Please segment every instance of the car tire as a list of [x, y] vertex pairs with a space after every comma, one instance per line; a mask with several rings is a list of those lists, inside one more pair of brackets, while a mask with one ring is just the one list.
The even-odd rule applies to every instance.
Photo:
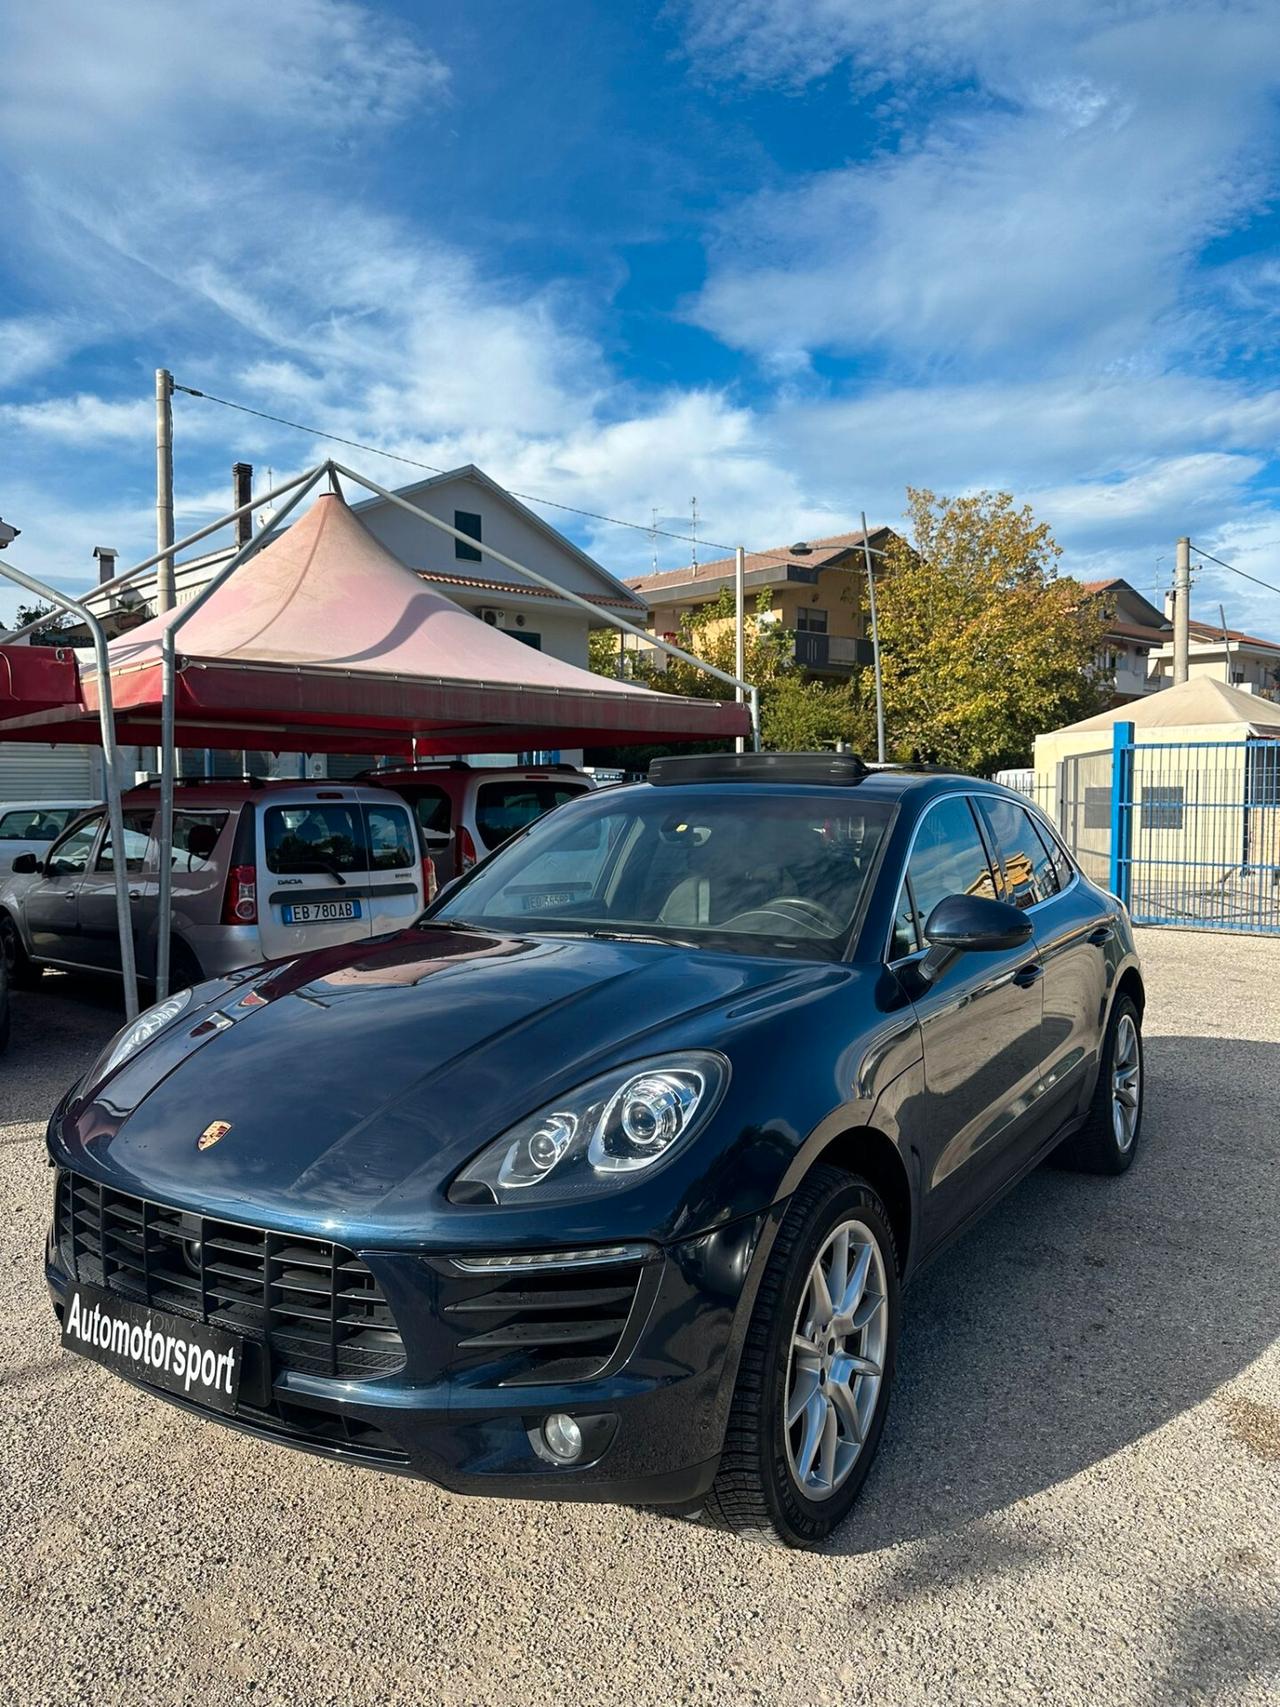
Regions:
[[14, 920], [7, 912], [0, 915], [0, 945], [10, 986], [22, 989], [36, 988], [42, 980], [44, 969], [30, 960]]
[[[720, 1465], [701, 1517], [705, 1522], [766, 1543], [806, 1549], [820, 1545], [849, 1513], [870, 1468], [883, 1430], [892, 1383], [900, 1317], [899, 1261], [891, 1225], [879, 1196], [866, 1181], [822, 1164], [808, 1175], [791, 1199], [762, 1278], [742, 1354]], [[818, 1334], [826, 1309], [815, 1287], [815, 1269], [821, 1265], [828, 1294], [833, 1273], [838, 1280], [838, 1239], [843, 1230], [849, 1230], [847, 1303], [853, 1300], [859, 1260], [866, 1251], [866, 1290], [853, 1306], [855, 1321], [867, 1316], [866, 1325], [845, 1335]], [[847, 1360], [867, 1355], [867, 1371], [850, 1374]]]
[[1084, 1125], [1058, 1148], [1053, 1160], [1060, 1165], [1080, 1171], [1109, 1175], [1121, 1175], [1132, 1165], [1141, 1134], [1145, 1077], [1140, 1012], [1131, 997], [1121, 994], [1114, 1001], [1103, 1044], [1097, 1084]]
[[169, 988], [170, 994], [176, 994], [203, 981], [204, 975], [195, 954], [185, 943], [175, 939], [171, 942]]

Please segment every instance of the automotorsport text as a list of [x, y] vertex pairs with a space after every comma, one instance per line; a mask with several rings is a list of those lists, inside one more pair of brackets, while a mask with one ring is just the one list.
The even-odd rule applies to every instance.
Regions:
[[241, 1345], [237, 1337], [223, 1330], [135, 1305], [91, 1286], [78, 1285], [69, 1292], [62, 1326], [62, 1346], [96, 1360], [136, 1380], [189, 1398], [196, 1403], [227, 1412], [234, 1408], [241, 1373]]

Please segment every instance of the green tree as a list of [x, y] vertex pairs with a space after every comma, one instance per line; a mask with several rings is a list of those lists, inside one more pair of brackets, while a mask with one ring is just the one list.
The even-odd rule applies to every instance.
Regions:
[[910, 541], [895, 541], [876, 580], [888, 740], [897, 757], [919, 756], [980, 775], [1029, 761], [1035, 735], [1091, 714], [1108, 704], [1108, 691], [1097, 662], [1108, 616], [1100, 601], [1087, 598], [1079, 582], [1056, 574], [1060, 551], [1047, 524], [1037, 522], [1029, 506], [1016, 507], [1010, 494], [987, 492], [952, 500], [922, 489], [907, 488]]
[[[678, 626], [676, 645], [731, 676], [735, 673], [735, 601], [732, 589], [724, 588], [716, 599], [685, 614]], [[769, 594], [760, 594], [754, 612], [746, 612], [744, 622], [744, 681], [759, 687], [763, 700], [772, 684], [795, 669], [791, 634], [768, 620], [771, 608]], [[665, 668], [658, 662], [645, 677], [647, 684], [662, 691], [693, 697], [724, 699], [733, 697], [733, 688], [700, 668], [667, 657]]]
[[777, 678], [762, 701], [762, 737], [765, 748], [780, 751], [812, 751], [833, 749], [842, 742], [863, 753], [874, 752], [874, 715], [862, 702], [857, 682], [828, 683], [793, 672]]

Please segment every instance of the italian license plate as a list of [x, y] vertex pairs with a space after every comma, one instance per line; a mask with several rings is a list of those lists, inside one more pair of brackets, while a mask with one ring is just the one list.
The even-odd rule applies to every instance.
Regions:
[[358, 900], [285, 904], [282, 910], [285, 923], [299, 924], [357, 919], [361, 917], [361, 906]]
[[141, 1383], [187, 1398], [205, 1408], [233, 1413], [240, 1390], [245, 1343], [243, 1337], [221, 1328], [135, 1304], [93, 1286], [75, 1285], [68, 1292], [63, 1314], [61, 1345]]

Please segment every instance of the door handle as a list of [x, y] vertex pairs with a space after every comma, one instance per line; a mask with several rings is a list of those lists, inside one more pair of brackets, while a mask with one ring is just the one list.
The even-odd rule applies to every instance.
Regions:
[[1089, 934], [1088, 941], [1092, 946], [1103, 946], [1114, 939], [1114, 930], [1110, 925], [1097, 927]]
[[1035, 984], [1042, 975], [1043, 968], [1038, 964], [1032, 963], [1021, 968], [1013, 977], [1012, 982], [1022, 988], [1029, 988]]

